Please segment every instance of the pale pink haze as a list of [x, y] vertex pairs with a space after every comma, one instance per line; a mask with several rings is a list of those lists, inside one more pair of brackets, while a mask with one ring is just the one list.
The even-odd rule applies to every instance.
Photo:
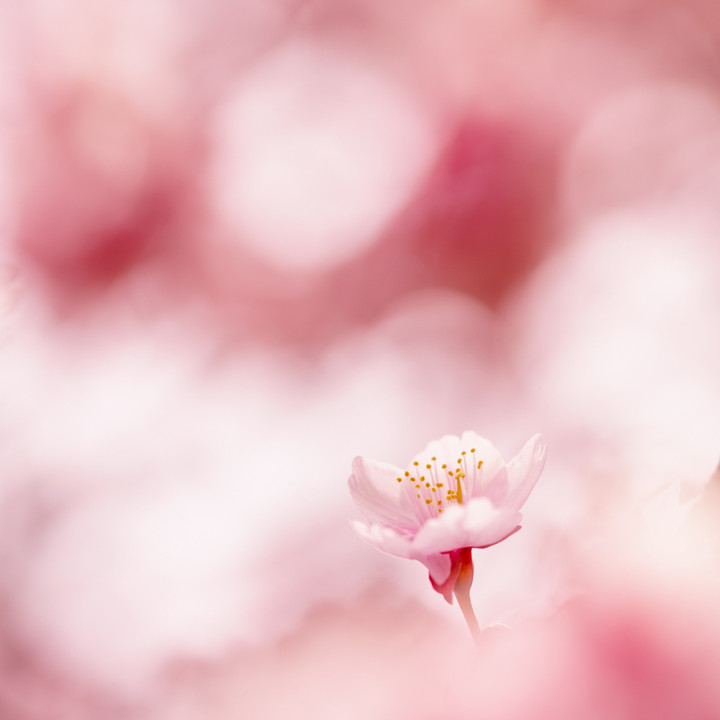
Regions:
[[522, 517], [520, 510], [534, 487], [544, 467], [546, 451], [540, 435], [531, 437], [518, 455], [506, 463], [496, 448], [486, 439], [471, 431], [465, 431], [461, 437], [448, 435], [429, 443], [425, 450], [414, 457], [405, 469], [359, 457], [355, 458], [349, 482], [350, 493], [367, 522], [354, 521], [353, 526], [359, 536], [381, 551], [399, 557], [418, 560], [428, 568], [432, 586], [450, 602], [457, 577], [463, 564], [469, 562], [470, 548], [485, 548], [500, 542], [519, 530]]

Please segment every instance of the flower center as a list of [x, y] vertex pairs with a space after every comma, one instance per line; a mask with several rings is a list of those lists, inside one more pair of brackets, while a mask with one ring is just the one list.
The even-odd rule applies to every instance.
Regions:
[[469, 452], [462, 450], [457, 460], [451, 463], [438, 461], [437, 457], [415, 460], [404, 475], [396, 478], [398, 483], [405, 483], [409, 495], [414, 496], [425, 516], [435, 516], [443, 512], [444, 508], [453, 503], [462, 504], [463, 500], [473, 496], [476, 483], [482, 470], [483, 461], [475, 459], [475, 448], [471, 448]]

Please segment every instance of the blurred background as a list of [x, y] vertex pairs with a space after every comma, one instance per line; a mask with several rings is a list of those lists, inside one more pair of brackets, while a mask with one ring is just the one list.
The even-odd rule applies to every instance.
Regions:
[[[717, 509], [720, 478], [710, 481], [720, 454], [720, 7], [711, 1], [401, 0], [180, 0], [1, 0], [0, 19], [0, 717], [4, 720], [190, 720], [194, 718], [703, 718], [720, 716]], [[489, 438], [509, 460], [535, 431], [543, 434], [549, 453], [545, 472], [525, 509], [524, 530], [499, 546], [477, 552], [473, 602], [482, 625], [492, 625], [478, 653], [471, 647], [459, 612], [431, 590], [422, 566], [381, 555], [354, 536], [346, 481], [356, 454], [402, 466], [431, 439], [470, 428]]]

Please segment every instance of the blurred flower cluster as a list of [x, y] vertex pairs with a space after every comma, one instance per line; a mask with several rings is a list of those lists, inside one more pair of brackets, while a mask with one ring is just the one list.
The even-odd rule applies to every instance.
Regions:
[[[720, 476], [712, 477], [720, 455], [720, 91], [717, 84], [720, 8], [710, 1], [564, 0], [398, 0], [181, 0], [0, 0], [0, 663], [0, 717], [9, 720], [188, 720], [196, 718], [553, 718], [719, 718]], [[428, 441], [471, 427], [510, 458], [534, 432], [542, 432], [549, 456], [542, 478], [523, 508], [523, 531], [476, 554], [472, 599], [483, 633], [476, 651], [455, 614], [429, 589], [423, 568], [376, 553], [353, 535], [347, 481], [354, 456], [380, 458], [400, 468]]]

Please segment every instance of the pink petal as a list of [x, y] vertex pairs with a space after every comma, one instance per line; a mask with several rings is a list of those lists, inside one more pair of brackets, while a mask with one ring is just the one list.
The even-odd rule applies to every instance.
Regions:
[[473, 494], [479, 497], [487, 497], [497, 508], [505, 503], [508, 491], [508, 473], [504, 462], [502, 467], [497, 468], [492, 476], [483, 466], [483, 479], [479, 489], [476, 487]]
[[451, 571], [451, 560], [449, 554], [434, 554], [416, 558], [427, 567], [432, 582], [441, 587], [448, 579]]
[[425, 554], [442, 553], [466, 547], [486, 547], [501, 541], [517, 528], [522, 518], [519, 512], [511, 508], [497, 508], [486, 498], [474, 498], [463, 505], [454, 505], [447, 508], [443, 515], [427, 521], [419, 531], [412, 543], [412, 554]]
[[393, 527], [399, 530], [415, 530], [420, 526], [409, 504], [407, 496], [397, 478], [403, 476], [403, 471], [393, 465], [376, 462], [357, 456], [353, 461], [352, 474], [348, 481], [349, 489], [353, 500], [369, 522]]
[[452, 558], [459, 557], [461, 550], [454, 553], [429, 556], [428, 559], [438, 563], [442, 563], [441, 568], [434, 571], [429, 564], [425, 562], [426, 566], [430, 569], [430, 575], [429, 579], [434, 590], [443, 595], [444, 599], [451, 605], [453, 601], [453, 593], [458, 576], [461, 568], [461, 564]]
[[488, 496], [495, 504], [499, 504], [499, 500], [506, 493], [505, 462], [500, 453], [491, 442], [472, 431], [467, 431], [462, 434], [461, 443], [463, 450], [469, 451], [474, 448], [474, 462], [483, 461], [479, 469], [472, 467], [464, 481], [467, 487], [468, 494], [475, 497]]
[[540, 434], [537, 434], [530, 438], [518, 455], [507, 464], [508, 488], [507, 496], [503, 501], [503, 505], [518, 510], [522, 507], [535, 485], [544, 467], [546, 455], [546, 449]]
[[460, 438], [454, 435], [445, 435], [439, 439], [429, 442], [423, 451], [417, 454], [412, 460], [416, 460], [420, 462], [424, 465], [432, 456], [442, 459], [441, 462], [455, 462], [450, 458], [457, 458], [462, 448]]
[[[423, 467], [433, 456], [438, 458], [438, 464], [446, 463], [451, 468], [455, 468], [456, 462], [463, 452], [468, 453], [467, 460], [470, 460], [470, 451], [474, 450], [474, 457], [468, 468], [467, 474], [463, 482], [468, 495], [479, 497], [492, 493], [491, 499], [504, 497], [507, 487], [505, 476], [505, 462], [499, 452], [491, 442], [472, 431], [466, 431], [459, 437], [452, 435], [447, 435], [435, 441], [430, 441], [424, 451], [414, 457]], [[482, 467], [478, 472], [472, 465], [482, 459]], [[495, 483], [492, 487], [488, 488], [489, 482], [494, 479]]]
[[353, 521], [352, 526], [358, 536], [377, 549], [387, 554], [397, 557], [417, 560], [421, 562], [427, 567], [432, 581], [438, 585], [442, 585], [448, 579], [451, 569], [451, 561], [448, 554], [418, 554], [413, 551], [411, 538], [399, 534], [390, 528], [381, 526], [376, 524], [370, 525], [357, 521]]
[[377, 549], [390, 555], [403, 558], [409, 558], [413, 557], [411, 543], [409, 538], [398, 533], [390, 528], [375, 524], [368, 525], [359, 521], [353, 521], [352, 526], [356, 533], [365, 541]]
[[475, 457], [479, 460], [483, 461], [482, 469], [485, 477], [490, 478], [494, 476], [498, 471], [505, 467], [505, 461], [500, 453], [491, 442], [472, 431], [467, 431], [462, 434], [461, 441], [462, 449], [469, 451], [471, 448], [475, 448]]

